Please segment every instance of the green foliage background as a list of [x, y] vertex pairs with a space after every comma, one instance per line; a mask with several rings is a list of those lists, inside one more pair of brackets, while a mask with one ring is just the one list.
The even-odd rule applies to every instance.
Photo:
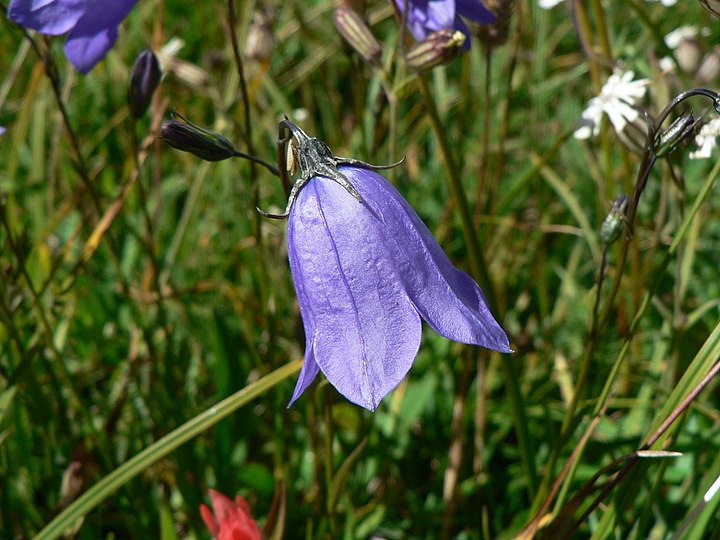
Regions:
[[[58, 89], [69, 120], [65, 123], [44, 64], [20, 28], [0, 17], [0, 125], [9, 127], [0, 146], [0, 536], [32, 538], [76, 498], [144, 449], [151, 447], [136, 476], [124, 478], [107, 499], [91, 491], [85, 519], [72, 521], [74, 538], [207, 538], [198, 510], [208, 487], [246, 497], [269, 538], [510, 538], [544, 515], [539, 537], [671, 538], [720, 473], [717, 384], [711, 382], [656, 446], [684, 455], [640, 461], [625, 475], [616, 460], [637, 450], [716, 362], [720, 252], [719, 202], [713, 191], [692, 215], [714, 160], [689, 161], [685, 147], [655, 165], [639, 205], [626, 265], [618, 269], [622, 241], [608, 250], [603, 300], [620, 271], [625, 273], [605, 326], [597, 337], [589, 332], [603, 245], [596, 233], [615, 196], [632, 192], [641, 158], [624, 146], [608, 124], [598, 138], [581, 142], [570, 137], [585, 105], [617, 64], [651, 80], [645, 107], [655, 116], [677, 92], [697, 86], [717, 87], [718, 79], [699, 81], [695, 71], [662, 72], [657, 59], [669, 53], [661, 37], [684, 23], [710, 27], [695, 45], [704, 56], [720, 42], [718, 23], [693, 0], [669, 8], [644, 0], [576, 2], [545, 11], [532, 2], [517, 2], [507, 42], [490, 51], [475, 39], [470, 52], [418, 79], [402, 67], [397, 20], [387, 1], [354, 2], [382, 44], [382, 69], [370, 67], [344, 43], [333, 25], [331, 1], [236, 1], [238, 41], [243, 52], [259, 11], [270, 17], [267, 57], [243, 59], [250, 109], [246, 111], [229, 35], [226, 2], [141, 1], [122, 26], [116, 47], [85, 77], [75, 72], [62, 55], [62, 38], [31, 37], [58, 69]], [[287, 409], [305, 342], [286, 255], [285, 223], [262, 219], [254, 208], [284, 208], [284, 188], [267, 170], [239, 160], [208, 164], [157, 141], [159, 124], [173, 109], [233, 140], [239, 148], [275, 163], [278, 121], [285, 115], [340, 154], [379, 164], [406, 158], [388, 177], [410, 201], [457, 265], [470, 272], [472, 263], [422, 84], [426, 84], [460, 173], [501, 321], [517, 353], [508, 357], [447, 341], [425, 327], [421, 351], [408, 377], [373, 414], [349, 403], [321, 377], [291, 409]], [[158, 50], [175, 36], [184, 42], [143, 119], [131, 121], [126, 101], [130, 66], [143, 46]], [[683, 535], [706, 539], [719, 531], [713, 498]], [[194, 418], [199, 431], [165, 456], [153, 443]], [[202, 412], [246, 387], [220, 422]], [[606, 465], [596, 485], [617, 480], [597, 508], [588, 481]], [[588, 344], [594, 344], [576, 409], [570, 406]], [[712, 118], [711, 104], [696, 98], [688, 102], [697, 116]], [[647, 293], [650, 301], [634, 334], [631, 325]], [[689, 225], [663, 267], [662, 263], [687, 216]], [[559, 475], [562, 488], [538, 514]], [[551, 529], [566, 517], [578, 530]], [[81, 157], [73, 149], [70, 132], [76, 136]]]

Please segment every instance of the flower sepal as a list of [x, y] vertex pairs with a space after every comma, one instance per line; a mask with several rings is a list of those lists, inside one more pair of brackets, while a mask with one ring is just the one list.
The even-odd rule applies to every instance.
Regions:
[[280, 214], [275, 214], [256, 208], [263, 216], [273, 219], [287, 219], [300, 190], [315, 176], [319, 176], [333, 180], [340, 185], [361, 204], [362, 198], [353, 185], [343, 173], [339, 171], [338, 167], [345, 165], [372, 170], [386, 170], [397, 166], [402, 163], [404, 159], [389, 165], [375, 165], [354, 159], [335, 156], [324, 142], [314, 137], [310, 137], [300, 128], [286, 118], [280, 122], [280, 136], [278, 144], [283, 145], [287, 144], [287, 154], [279, 153], [285, 160], [284, 167], [281, 163], [279, 168], [281, 172], [288, 172], [292, 175], [299, 170], [298, 180], [293, 184], [284, 212]]

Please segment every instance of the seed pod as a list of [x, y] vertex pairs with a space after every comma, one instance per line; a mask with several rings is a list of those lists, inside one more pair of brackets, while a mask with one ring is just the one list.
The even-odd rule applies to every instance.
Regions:
[[675, 119], [668, 128], [661, 131], [656, 135], [653, 147], [656, 155], [659, 158], [665, 157], [671, 153], [681, 144], [686, 141], [691, 137], [695, 135], [696, 127], [701, 119], [695, 119], [692, 113], [683, 115]]
[[381, 46], [362, 18], [355, 11], [348, 7], [342, 6], [335, 10], [333, 17], [335, 25], [339, 32], [345, 40], [367, 63], [377, 65], [381, 54]]
[[429, 70], [439, 65], [448, 63], [454, 59], [459, 53], [467, 37], [461, 32], [457, 30], [440, 30], [430, 34], [427, 38], [413, 46], [407, 53], [405, 59], [408, 68], [417, 71], [424, 71]]
[[628, 196], [622, 195], [615, 200], [610, 211], [601, 225], [599, 235], [601, 239], [605, 244], [610, 245], [614, 243], [620, 236], [625, 218], [625, 213], [628, 203]]

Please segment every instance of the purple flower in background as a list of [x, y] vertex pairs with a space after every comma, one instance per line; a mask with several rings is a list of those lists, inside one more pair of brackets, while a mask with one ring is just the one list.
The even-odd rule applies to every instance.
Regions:
[[335, 157], [324, 143], [308, 136], [287, 120], [282, 125], [292, 131], [290, 167], [296, 162], [302, 174], [292, 190], [286, 214], [270, 216], [283, 217], [289, 213], [288, 244], [289, 259], [306, 335], [306, 348], [304, 362], [290, 405], [298, 398], [321, 370], [332, 384], [349, 400], [374, 411], [382, 399], [401, 382], [411, 367], [421, 343], [421, 317], [437, 332], [447, 338], [504, 352], [511, 352], [506, 334], [494, 319], [481, 289], [467, 274], [455, 268], [416, 213], [394, 187], [367, 164], [354, 160]]
[[64, 49], [67, 57], [80, 73], [87, 73], [102, 59], [113, 46], [117, 38], [118, 32], [117, 28], [139, 0], [11, 0], [8, 9], [8, 17], [20, 25], [48, 35], [60, 35], [69, 32]]
[[[409, 29], [417, 41], [421, 41], [433, 32], [443, 29], [456, 29], [464, 33], [468, 39], [463, 47], [465, 49], [469, 48], [470, 38], [470, 33], [461, 16], [477, 23], [492, 23], [496, 20], [494, 14], [489, 10], [478, 0], [407, 0], [408, 10], [406, 21]], [[394, 0], [399, 12], [403, 14], [406, 0]]]

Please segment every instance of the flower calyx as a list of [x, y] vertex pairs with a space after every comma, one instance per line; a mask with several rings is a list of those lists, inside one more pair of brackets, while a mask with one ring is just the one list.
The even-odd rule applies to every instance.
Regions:
[[338, 168], [344, 165], [367, 169], [375, 171], [390, 169], [402, 163], [404, 159], [389, 165], [375, 165], [354, 159], [335, 156], [327, 145], [322, 141], [314, 137], [310, 137], [300, 128], [286, 118], [279, 123], [279, 134], [278, 145], [281, 149], [287, 144], [286, 153], [280, 152], [281, 159], [286, 162], [279, 164], [280, 173], [293, 175], [299, 170], [298, 178], [293, 185], [289, 195], [285, 211], [280, 214], [269, 213], [257, 207], [258, 212], [264, 216], [273, 219], [287, 219], [301, 189], [309, 183], [312, 178], [317, 177], [327, 178], [339, 184], [361, 204], [362, 198], [350, 181]]

